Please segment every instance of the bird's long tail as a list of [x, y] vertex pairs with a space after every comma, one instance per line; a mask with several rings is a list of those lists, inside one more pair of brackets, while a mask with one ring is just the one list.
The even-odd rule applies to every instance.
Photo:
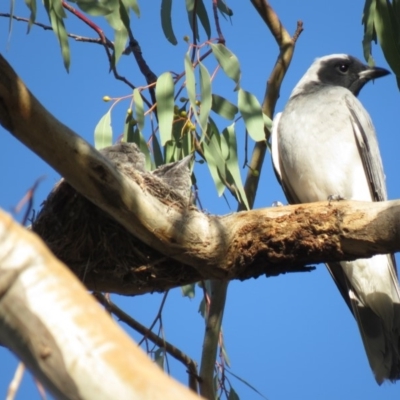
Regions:
[[371, 258], [336, 264], [329, 264], [328, 267], [338, 287], [354, 315], [360, 331], [370, 366], [374, 373], [376, 381], [380, 384], [385, 380], [395, 381], [400, 379], [400, 291], [394, 261], [391, 255], [379, 255]]

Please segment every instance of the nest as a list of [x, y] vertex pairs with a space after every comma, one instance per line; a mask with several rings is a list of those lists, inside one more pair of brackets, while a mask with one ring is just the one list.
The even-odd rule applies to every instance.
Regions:
[[[194, 268], [166, 257], [143, 243], [103, 211], [81, 195], [64, 178], [57, 184], [43, 204], [41, 209], [31, 228], [42, 238], [53, 253], [73, 271], [90, 290], [101, 291], [130, 295], [164, 290], [201, 279], [199, 274]], [[177, 205], [181, 207], [189, 207], [191, 203], [191, 177], [189, 167], [190, 157], [179, 162], [165, 165], [152, 172], [147, 172], [144, 167], [144, 156], [133, 143], [121, 143], [102, 150], [118, 170], [132, 179], [140, 175], [142, 188], [165, 203]]]

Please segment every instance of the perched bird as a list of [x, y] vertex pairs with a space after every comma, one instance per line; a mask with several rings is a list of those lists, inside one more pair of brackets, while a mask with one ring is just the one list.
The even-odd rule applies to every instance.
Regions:
[[[274, 118], [271, 144], [274, 169], [288, 200], [292, 204], [321, 201], [331, 198], [365, 201], [383, 201], [387, 199], [384, 173], [376, 135], [370, 116], [356, 97], [364, 85], [371, 80], [388, 75], [389, 71], [382, 68], [368, 66], [352, 56], [341, 54], [335, 54], [316, 59], [295, 87], [283, 112]], [[376, 380], [380, 384], [386, 379], [393, 381], [400, 379], [400, 293], [395, 262], [393, 255], [378, 255], [368, 259], [362, 259], [350, 262], [330, 263], [327, 266], [337, 286], [357, 321], [368, 359]]]

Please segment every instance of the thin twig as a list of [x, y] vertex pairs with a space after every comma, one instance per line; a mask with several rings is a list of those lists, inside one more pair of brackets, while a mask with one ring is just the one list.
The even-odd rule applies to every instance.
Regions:
[[225, 39], [222, 33], [221, 27], [220, 27], [218, 11], [217, 4], [217, 0], [214, 0], [212, 1], [213, 5], [213, 12], [216, 29], [218, 35], [219, 41], [218, 39], [218, 43], [225, 44]]
[[295, 32], [292, 37], [292, 41], [295, 43], [296, 43], [300, 35], [303, 31], [304, 30], [303, 26], [303, 22], [299, 20], [298, 22], [297, 20], [297, 27]]
[[[149, 92], [153, 107], [156, 103], [155, 90], [155, 84], [157, 80], [157, 76], [150, 68], [144, 58], [142, 52], [141, 48], [138, 41], [134, 37], [131, 29], [129, 27], [128, 31], [129, 37], [129, 47], [132, 52], [138, 66], [147, 83]], [[150, 108], [151, 106], [149, 103], [144, 97], [142, 93], [141, 94], [143, 99]], [[155, 107], [154, 111], [157, 119], [157, 111]]]
[[28, 190], [24, 196], [14, 208], [14, 212], [19, 213], [24, 205], [27, 204], [27, 208], [24, 214], [24, 216], [21, 223], [22, 225], [26, 225], [29, 215], [31, 212], [33, 208], [34, 194], [41, 181], [42, 181], [46, 178], [43, 176], [37, 179], [32, 186], [32, 187], [28, 189]]
[[[167, 290], [164, 294], [163, 298], [160, 305], [159, 309], [152, 323], [148, 329], [147, 332], [151, 332], [154, 327], [156, 323], [161, 317], [161, 316], [169, 291]], [[141, 345], [144, 339], [148, 337], [145, 334], [144, 337], [138, 344]]]
[[14, 375], [8, 387], [7, 394], [5, 399], [8, 400], [14, 400], [18, 390], [21, 384], [22, 379], [24, 374], [25, 368], [24, 364], [21, 362], [19, 362], [14, 374]]
[[[94, 43], [95, 44], [104, 45], [101, 40], [102, 39], [95, 38], [91, 38], [78, 35], [71, 33], [67, 33], [67, 36], [75, 40], [75, 41], [82, 42]], [[28, 23], [31, 21], [27, 18], [12, 15], [8, 13], [0, 13], [0, 17], [12, 18], [13, 19], [17, 21], [22, 22]], [[32, 24], [41, 28], [45, 30], [49, 30], [53, 31], [53, 28], [49, 25], [44, 24], [39, 22], [33, 22]], [[113, 50], [114, 46], [113, 42], [112, 42], [107, 39], [106, 45]]]
[[135, 330], [160, 347], [164, 348], [167, 353], [187, 367], [189, 378], [189, 386], [196, 394], [198, 390], [197, 385], [199, 378], [197, 370], [197, 363], [180, 350], [162, 338], [158, 336], [149, 329], [138, 322], [131, 317], [103, 295], [103, 294], [97, 292], [93, 294], [99, 302], [122, 321]]
[[63, 0], [61, 5], [67, 10], [74, 15], [83, 22], [96, 32], [99, 36], [107, 55], [111, 71], [113, 72], [115, 78], [123, 82], [129, 86], [132, 90], [136, 89], [134, 85], [124, 77], [119, 74], [113, 61], [113, 57], [107, 44], [109, 41], [105, 35], [103, 31], [99, 26], [95, 24], [82, 13], [73, 7]]
[[[277, 101], [279, 97], [280, 88], [284, 77], [289, 66], [294, 52], [295, 42], [286, 30], [275, 12], [269, 4], [267, 0], [250, 0], [253, 5], [268, 27], [275, 39], [279, 47], [280, 51], [274, 68], [267, 81], [267, 85], [262, 108], [264, 113], [272, 119]], [[257, 142], [253, 151], [244, 187], [250, 208], [254, 206], [255, 195], [256, 195], [262, 167], [266, 152], [266, 142]], [[303, 28], [301, 22], [298, 22], [297, 29], [294, 38], [297, 40]], [[265, 131], [267, 141], [269, 138], [269, 132]], [[243, 205], [240, 204], [238, 210], [243, 210]], [[258, 171], [255, 175], [254, 171]]]

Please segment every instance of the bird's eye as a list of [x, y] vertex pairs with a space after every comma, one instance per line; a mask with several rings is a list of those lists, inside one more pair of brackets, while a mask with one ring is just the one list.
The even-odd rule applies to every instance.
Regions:
[[337, 66], [338, 70], [343, 74], [346, 74], [348, 72], [349, 66], [348, 64], [342, 63]]

